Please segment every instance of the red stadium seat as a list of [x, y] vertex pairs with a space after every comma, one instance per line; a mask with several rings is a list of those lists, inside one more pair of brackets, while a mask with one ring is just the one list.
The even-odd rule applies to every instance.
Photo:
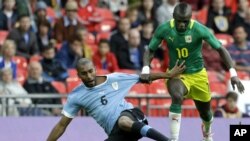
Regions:
[[29, 62], [34, 62], [32, 61], [36, 62], [39, 62], [42, 58], [42, 56], [38, 55], [34, 55], [30, 58]]
[[97, 34], [96, 39], [96, 43], [98, 44], [101, 39], [104, 39], [109, 40], [111, 36], [111, 32], [101, 32]]
[[[136, 84], [130, 89], [129, 94], [132, 95], [147, 94], [147, 91], [148, 89], [146, 84], [136, 83], [138, 84]], [[138, 99], [131, 98], [127, 98], [127, 101], [131, 103], [135, 106], [139, 106], [139, 104], [140, 104]], [[143, 99], [141, 101], [141, 106], [143, 107], [141, 107], [143, 111], [145, 111], [146, 101], [147, 100]]]
[[130, 90], [130, 94], [147, 94], [148, 93], [148, 89], [147, 84], [144, 84], [138, 83], [134, 85]]
[[227, 34], [215, 34], [215, 37], [221, 42], [224, 47], [227, 47], [233, 43], [233, 37], [231, 35]]
[[0, 30], [0, 44], [1, 46], [4, 42], [9, 33], [8, 31]]
[[152, 59], [151, 64], [151, 66], [152, 70], [156, 70], [161, 71], [161, 63], [159, 59], [156, 58]]
[[67, 69], [67, 70], [69, 77], [78, 77], [77, 74], [77, 70], [75, 69]]
[[17, 69], [17, 73], [16, 77], [17, 75], [16, 80], [22, 85], [23, 85], [27, 78], [27, 71], [22, 69]]
[[114, 29], [116, 26], [116, 22], [113, 20], [105, 20], [107, 21], [103, 21], [97, 24], [96, 23], [95, 30], [97, 32], [111, 32], [113, 28]]
[[227, 87], [225, 83], [219, 82], [215, 82], [208, 84], [210, 85], [210, 89], [213, 95], [217, 95], [224, 96], [225, 95], [227, 91]]
[[17, 65], [17, 67], [20, 71], [20, 68], [22, 70], [26, 70], [27, 68], [28, 63], [27, 62], [26, 58], [25, 58], [21, 56], [15, 56], [14, 55], [13, 60]]
[[193, 100], [191, 99], [185, 99], [182, 104], [182, 110], [183, 108], [182, 115], [185, 117], [198, 117], [199, 115], [199, 113], [195, 106], [195, 104]]
[[66, 83], [67, 91], [69, 94], [74, 88], [80, 84], [81, 84], [81, 80], [79, 78], [75, 77], [69, 77], [66, 79]]
[[206, 8], [204, 8], [196, 12], [196, 20], [203, 24], [206, 24], [207, 20], [208, 13], [208, 9]]
[[97, 69], [96, 72], [97, 75], [105, 75], [111, 73], [107, 70], [103, 69]]
[[[155, 81], [148, 86], [148, 90], [149, 94], [158, 94], [167, 95], [168, 93], [167, 88], [165, 84], [165, 81]], [[150, 104], [154, 106], [164, 107], [165, 106], [170, 106], [171, 102], [171, 100], [169, 99], [152, 99], [151, 101], [150, 99]], [[153, 116], [167, 116], [168, 112], [168, 109], [167, 111], [165, 107], [164, 109], [161, 108], [157, 109], [151, 109], [150, 111], [150, 115]]]
[[136, 74], [136, 71], [135, 70], [125, 69], [119, 69], [118, 72], [132, 74]]
[[[58, 94], [66, 94], [67, 92], [66, 87], [64, 83], [59, 81], [52, 81], [51, 83], [54, 88], [60, 93]], [[61, 100], [62, 104], [65, 104], [66, 102], [66, 98], [62, 98]]]
[[101, 19], [104, 20], [115, 20], [115, 18], [111, 10], [103, 8], [97, 8], [96, 6], [95, 11], [96, 13], [100, 14]]
[[95, 44], [95, 40], [96, 40], [94, 35], [92, 33], [88, 33], [85, 38], [85, 41], [83, 41], [87, 44], [91, 44], [89, 45], [94, 44]]
[[209, 83], [217, 82], [221, 82], [221, 81], [218, 77], [218, 72], [214, 71], [207, 71]]
[[148, 90], [149, 88], [148, 92], [151, 94], [168, 94], [168, 91], [166, 86], [164, 82], [161, 82], [157, 81], [159, 82], [154, 82], [150, 84]]

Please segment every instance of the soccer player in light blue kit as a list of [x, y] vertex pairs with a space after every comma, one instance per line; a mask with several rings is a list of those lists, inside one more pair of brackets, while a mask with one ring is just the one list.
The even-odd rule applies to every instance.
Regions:
[[[82, 80], [83, 83], [77, 87], [70, 93], [68, 97], [67, 102], [62, 111], [63, 116], [53, 129], [48, 137], [47, 141], [56, 141], [64, 132], [66, 128], [74, 117], [78, 112], [82, 108], [88, 112], [90, 116], [94, 118], [100, 126], [104, 129], [109, 138], [104, 141], [136, 141], [142, 137], [147, 137], [159, 141], [168, 141], [169, 139], [159, 132], [149, 126], [145, 117], [143, 113], [140, 109], [134, 108], [132, 104], [127, 102], [124, 98], [128, 93], [131, 87], [138, 82], [142, 82], [139, 75], [134, 74], [114, 73], [104, 76], [96, 76], [95, 68], [92, 62], [85, 58], [83, 58], [78, 61], [77, 66], [78, 77]], [[176, 66], [172, 70], [165, 73], [158, 73], [150, 74], [150, 78], [149, 81], [143, 81], [143, 83], [148, 83], [151, 81], [158, 79], [165, 79], [174, 77], [182, 73], [185, 69], [184, 62], [179, 65], [177, 60]]]

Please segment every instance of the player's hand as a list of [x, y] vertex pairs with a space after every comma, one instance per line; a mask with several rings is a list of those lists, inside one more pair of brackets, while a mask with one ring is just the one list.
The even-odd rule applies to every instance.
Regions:
[[181, 64], [179, 64], [179, 60], [177, 60], [175, 65], [171, 70], [167, 72], [170, 78], [171, 78], [175, 77], [179, 75], [185, 70], [186, 66], [185, 65], [184, 66], [185, 62], [184, 60]]
[[238, 90], [240, 93], [244, 93], [245, 88], [244, 87], [240, 80], [237, 76], [235, 76], [231, 78], [231, 84], [234, 91], [235, 89], [235, 85], [236, 85]]

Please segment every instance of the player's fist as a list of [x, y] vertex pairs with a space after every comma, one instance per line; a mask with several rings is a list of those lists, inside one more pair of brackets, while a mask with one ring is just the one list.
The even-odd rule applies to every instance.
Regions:
[[231, 78], [231, 84], [233, 88], [234, 91], [235, 89], [235, 84], [237, 88], [240, 93], [244, 93], [245, 88], [244, 87], [240, 80], [237, 76], [235, 76]]

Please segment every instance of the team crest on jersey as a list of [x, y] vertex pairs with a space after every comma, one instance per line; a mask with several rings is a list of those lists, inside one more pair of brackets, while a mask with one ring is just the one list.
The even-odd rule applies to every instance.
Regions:
[[114, 90], [118, 90], [118, 86], [119, 88], [118, 83], [119, 82], [114, 82], [111, 84]]
[[185, 42], [187, 43], [191, 43], [192, 41], [192, 36], [191, 35], [187, 35], [186, 37], [185, 35]]

